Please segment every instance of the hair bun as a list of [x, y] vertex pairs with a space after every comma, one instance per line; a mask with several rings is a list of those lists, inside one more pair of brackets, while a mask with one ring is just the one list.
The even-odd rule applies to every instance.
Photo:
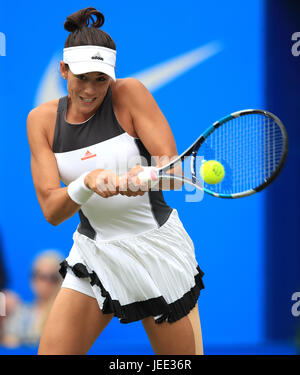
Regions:
[[[86, 27], [90, 26], [96, 28], [100, 28], [104, 23], [105, 19], [103, 14], [99, 11], [92, 7], [88, 7], [90, 8], [85, 8], [78, 11], [68, 16], [64, 24], [65, 31], [66, 30], [70, 32], [73, 32], [82, 28], [82, 27]], [[93, 18], [96, 17], [96, 20]]]

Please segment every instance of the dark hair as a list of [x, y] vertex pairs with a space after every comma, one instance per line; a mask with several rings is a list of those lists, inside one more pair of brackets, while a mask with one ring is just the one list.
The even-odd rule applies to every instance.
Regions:
[[88, 7], [80, 10], [68, 16], [64, 24], [64, 29], [70, 32], [70, 33], [65, 42], [64, 48], [71, 47], [87, 45], [93, 45], [106, 47], [111, 49], [116, 50], [116, 46], [110, 35], [103, 31], [99, 29], [104, 23], [105, 18], [103, 14], [99, 11], [92, 7]]

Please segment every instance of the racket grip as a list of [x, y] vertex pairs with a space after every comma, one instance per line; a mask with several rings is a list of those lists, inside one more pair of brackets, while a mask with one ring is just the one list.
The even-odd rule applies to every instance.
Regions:
[[158, 182], [159, 181], [158, 174], [158, 169], [154, 167], [143, 167], [143, 171], [138, 174], [137, 176], [141, 183], [148, 183], [150, 186], [151, 187], [155, 186]]

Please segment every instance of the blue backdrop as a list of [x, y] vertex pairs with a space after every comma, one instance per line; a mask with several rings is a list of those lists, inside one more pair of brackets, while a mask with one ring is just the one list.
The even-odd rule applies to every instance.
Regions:
[[300, 175], [299, 171], [300, 159], [300, 139], [299, 116], [300, 81], [299, 68], [300, 60], [299, 53], [295, 55], [292, 50], [297, 46], [292, 39], [292, 35], [300, 30], [300, 4], [295, 0], [267, 2], [266, 13], [268, 17], [266, 21], [265, 76], [265, 92], [266, 104], [270, 111], [276, 112], [285, 124], [289, 135], [289, 152], [288, 161], [279, 180], [271, 186], [268, 192], [266, 208], [267, 230], [265, 260], [266, 280], [265, 313], [266, 327], [265, 334], [272, 339], [288, 339], [294, 336], [297, 329], [299, 337], [300, 318], [291, 314], [291, 305], [295, 303], [291, 301], [291, 296], [296, 292], [300, 292], [300, 264], [299, 239], [300, 218], [299, 213], [300, 201], [299, 197]]
[[[26, 133], [26, 118], [29, 111], [40, 102], [65, 94], [65, 87], [58, 73], [64, 42], [68, 34], [63, 30], [63, 23], [67, 15], [87, 6], [94, 6], [103, 12], [106, 18], [103, 29], [111, 35], [117, 46], [117, 78], [135, 76], [145, 82], [164, 113], [173, 131], [179, 152], [183, 151], [203, 130], [216, 120], [231, 112], [247, 108], [264, 108], [278, 113], [276, 106], [270, 108], [266, 87], [266, 25], [265, 2], [260, 0], [244, 1], [233, 0], [212, 2], [193, 0], [187, 2], [154, 0], [150, 2], [130, 1], [99, 2], [74, 0], [61, 6], [61, 2], [54, 0], [50, 3], [18, 2], [18, 14], [22, 15], [14, 23], [9, 15], [14, 14], [15, 4], [7, 2], [1, 6], [0, 29], [6, 36], [6, 56], [0, 56], [0, 92], [1, 114], [0, 163], [2, 178], [0, 193], [0, 226], [3, 236], [6, 261], [10, 276], [10, 286], [26, 300], [31, 300], [32, 296], [28, 280], [32, 259], [42, 249], [55, 248], [67, 255], [72, 245], [72, 234], [78, 222], [77, 216], [54, 228], [44, 219], [35, 194], [30, 171], [30, 153]], [[187, 191], [165, 193], [166, 201], [178, 210], [185, 227], [194, 241], [198, 263], [205, 273], [204, 281], [206, 288], [201, 292], [199, 307], [205, 345], [258, 344], [269, 338], [266, 330], [269, 283], [265, 278], [266, 264], [270, 270], [274, 262], [267, 246], [273, 228], [268, 225], [269, 212], [266, 205], [270, 200], [270, 192], [266, 191], [251, 197], [234, 201], [223, 200], [205, 196], [201, 202], [192, 202], [194, 192]], [[100, 338], [104, 340], [113, 337], [147, 340], [141, 324], [121, 325], [115, 317]], [[154, 74], [164, 65], [174, 70], [158, 80], [153, 80]], [[286, 276], [273, 273], [274, 280], [281, 280]], [[290, 300], [284, 299], [285, 309], [291, 309]], [[276, 200], [278, 191], [274, 188], [271, 199]], [[283, 184], [281, 175], [274, 185]], [[282, 239], [285, 234], [278, 231], [276, 236]], [[285, 333], [276, 337], [285, 340]], [[289, 339], [294, 334], [290, 328]]]

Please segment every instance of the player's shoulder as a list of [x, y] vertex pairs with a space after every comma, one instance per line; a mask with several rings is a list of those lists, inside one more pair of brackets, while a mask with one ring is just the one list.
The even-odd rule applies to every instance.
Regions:
[[116, 82], [114, 82], [116, 88], [119, 89], [130, 89], [140, 87], [144, 87], [144, 86], [141, 81], [135, 78], [131, 77], [126, 77], [128, 78], [117, 79]]
[[55, 99], [42, 104], [41, 104], [30, 111], [27, 117], [27, 126], [31, 128], [34, 127], [41, 127], [46, 126], [55, 121], [57, 113], [58, 103], [59, 99]]
[[127, 77], [129, 78], [118, 79], [113, 83], [111, 87], [113, 92], [116, 95], [120, 95], [123, 97], [129, 97], [142, 95], [144, 94], [142, 93], [147, 91], [147, 89], [141, 81], [137, 79], [132, 77]]
[[57, 111], [58, 103], [59, 99], [55, 99], [42, 104], [41, 104], [30, 111], [28, 115], [28, 119], [34, 120], [35, 119], [46, 119], [52, 116], [56, 115]]

